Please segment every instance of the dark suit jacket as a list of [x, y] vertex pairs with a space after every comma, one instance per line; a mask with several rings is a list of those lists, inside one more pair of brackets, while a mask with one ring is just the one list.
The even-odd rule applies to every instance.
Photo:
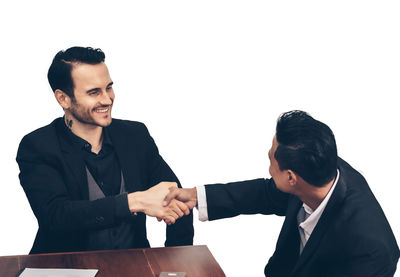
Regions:
[[286, 217], [278, 239], [275, 251], [265, 268], [265, 275], [269, 277], [296, 276], [296, 277], [329, 276], [335, 277], [354, 276], [366, 277], [371, 276], [394, 276], [399, 255], [399, 249], [389, 224], [380, 206], [371, 191], [365, 179], [347, 163], [340, 159], [339, 164], [340, 177], [336, 186], [321, 217], [303, 250], [299, 258], [299, 234], [296, 217], [302, 203], [297, 197], [282, 192], [277, 189], [272, 179], [259, 179], [235, 183], [210, 185], [206, 186], [208, 214], [210, 220], [231, 217], [241, 214], [276, 214]]
[[[20, 168], [19, 178], [34, 213], [38, 221], [39, 227], [31, 253], [64, 252], [85, 250], [90, 231], [113, 226], [126, 219], [119, 217], [121, 212], [115, 196], [107, 197], [93, 201], [89, 201], [87, 179], [84, 161], [62, 134], [62, 130], [64, 122], [62, 118], [58, 118], [50, 124], [27, 135], [21, 141], [16, 159]], [[107, 127], [123, 173], [126, 190], [132, 192], [145, 190], [162, 181], [179, 181], [169, 167], [159, 154], [156, 146], [143, 123], [113, 119], [111, 125]], [[193, 239], [192, 214], [178, 220], [174, 225], [167, 227], [167, 235], [166, 246], [183, 245], [192, 245]], [[150, 247], [146, 235], [145, 215], [140, 213], [129, 219], [134, 227], [134, 240], [135, 247]]]

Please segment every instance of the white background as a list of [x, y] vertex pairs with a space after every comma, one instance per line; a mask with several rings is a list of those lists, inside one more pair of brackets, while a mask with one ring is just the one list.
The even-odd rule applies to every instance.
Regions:
[[[100, 47], [105, 51], [107, 64], [114, 82], [116, 96], [113, 117], [145, 122], [163, 155], [186, 188], [205, 183], [236, 181], [268, 176], [268, 152], [278, 114], [293, 109], [302, 109], [329, 125], [335, 133], [340, 156], [364, 174], [384, 210], [396, 237], [400, 238], [399, 200], [400, 184], [399, 178], [400, 134], [399, 120], [400, 64], [400, 5], [398, 1], [174, 1], [111, 1], [26, 1], [0, 3], [1, 44], [0, 49], [1, 107], [0, 160], [1, 164], [0, 203], [0, 255], [28, 254], [33, 241], [37, 224], [17, 177], [19, 171], [15, 159], [18, 143], [24, 135], [63, 114], [55, 100], [46, 79], [48, 67], [57, 51], [75, 45]], [[228, 276], [263, 276], [263, 269], [274, 248], [283, 220], [277, 217], [256, 215], [203, 223], [195, 220], [195, 244], [206, 244]], [[165, 226], [151, 217], [148, 224], [151, 246], [163, 246]]]

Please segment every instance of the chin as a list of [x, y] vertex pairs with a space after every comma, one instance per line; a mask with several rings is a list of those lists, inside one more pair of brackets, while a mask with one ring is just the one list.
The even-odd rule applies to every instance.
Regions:
[[106, 127], [110, 125], [111, 125], [112, 121], [112, 119], [109, 120], [105, 122], [104, 123], [102, 126], [102, 127]]
[[112, 118], [111, 117], [108, 119], [104, 119], [96, 121], [95, 124], [101, 127], [105, 127], [109, 126], [112, 122]]

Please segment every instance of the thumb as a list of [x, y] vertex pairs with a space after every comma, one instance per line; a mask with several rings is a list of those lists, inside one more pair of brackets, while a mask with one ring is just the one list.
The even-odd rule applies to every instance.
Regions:
[[178, 184], [175, 182], [164, 182], [168, 185], [167, 186], [169, 189], [174, 188], [178, 188]]
[[168, 193], [164, 199], [163, 204], [164, 207], [169, 205], [169, 204], [173, 199], [177, 198], [180, 192], [181, 191], [177, 188], [172, 187], [168, 189], [171, 191]]

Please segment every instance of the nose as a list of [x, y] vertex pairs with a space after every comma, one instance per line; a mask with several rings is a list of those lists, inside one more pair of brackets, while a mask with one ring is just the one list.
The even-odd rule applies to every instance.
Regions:
[[103, 91], [102, 94], [100, 102], [103, 105], [111, 105], [113, 103], [114, 95], [115, 94], [110, 94], [106, 92], [108, 91]]

